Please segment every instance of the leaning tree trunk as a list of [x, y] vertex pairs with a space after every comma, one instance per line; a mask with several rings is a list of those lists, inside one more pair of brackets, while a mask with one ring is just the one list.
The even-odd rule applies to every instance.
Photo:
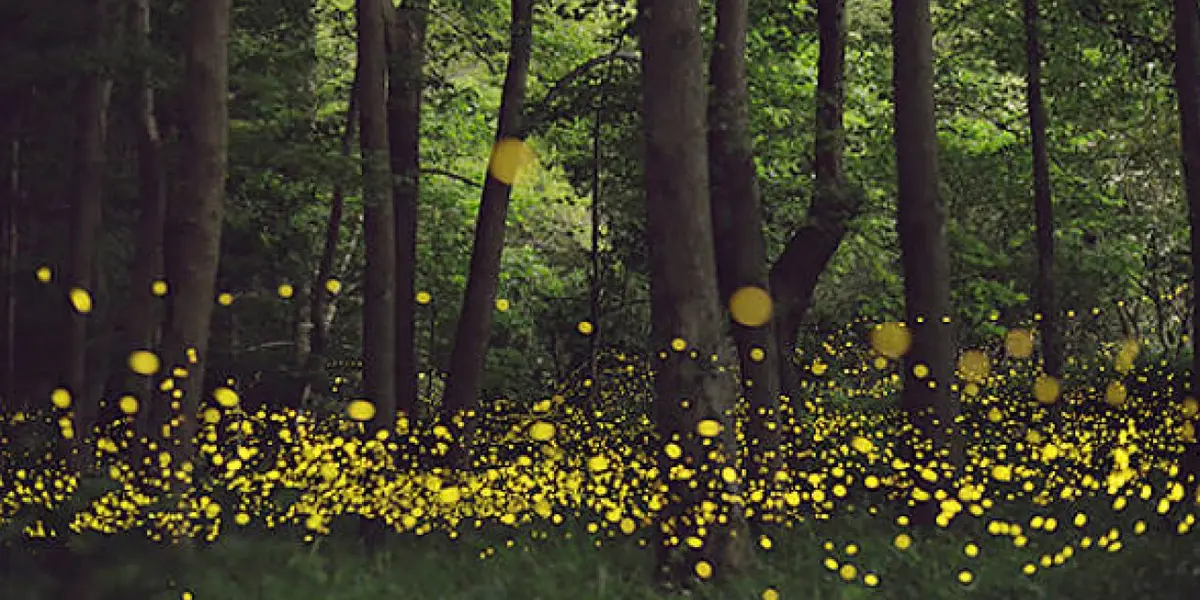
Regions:
[[165, 231], [164, 260], [169, 288], [170, 313], [164, 333], [163, 347], [167, 365], [185, 365], [188, 375], [174, 386], [184, 392], [180, 401], [182, 424], [177, 433], [179, 459], [188, 459], [193, 453], [200, 397], [204, 391], [204, 378], [220, 245], [227, 165], [228, 126], [228, 43], [232, 0], [192, 0], [186, 12], [189, 29], [185, 50], [182, 110], [180, 128], [180, 192], [168, 200]]
[[[72, 178], [72, 212], [69, 267], [67, 271], [67, 288], [73, 291], [80, 290], [94, 298], [95, 292], [93, 288], [97, 237], [100, 232], [106, 151], [107, 116], [113, 82], [93, 64], [81, 78], [76, 92], [75, 139], [75, 160]], [[88, 396], [88, 315], [77, 305], [71, 308], [68, 320], [68, 350], [65, 363], [64, 385], [74, 395], [75, 429], [77, 436], [84, 437], [93, 425], [98, 409], [98, 399]], [[93, 0], [88, 5], [87, 46], [90, 51], [99, 53], [106, 40], [107, 0]]]
[[[331, 320], [325, 317], [332, 303], [333, 292], [327, 286], [333, 276], [345, 205], [345, 186], [339, 178], [333, 187], [322, 251], [310, 291], [309, 302], [309, 313], [313, 326], [311, 333], [307, 362], [304, 371], [307, 382], [301, 401], [306, 401], [314, 385], [324, 381], [325, 360], [328, 353]], [[358, 117], [358, 70], [356, 70], [349, 94], [345, 125], [342, 135], [340, 153], [347, 160], [351, 156]]]
[[1042, 58], [1038, 37], [1038, 0], [1024, 0], [1024, 19], [1026, 35], [1027, 75], [1027, 100], [1030, 125], [1033, 166], [1033, 180], [1038, 268], [1034, 295], [1042, 318], [1040, 324], [1043, 370], [1049, 376], [1060, 377], [1063, 363], [1062, 346], [1055, 288], [1054, 267], [1054, 238], [1053, 207], [1046, 134], [1046, 117], [1042, 99], [1040, 76]]
[[[481, 199], [463, 304], [457, 326], [443, 401], [443, 412], [447, 417], [477, 407], [481, 391], [485, 362], [490, 339], [505, 232], [505, 225], [512, 185], [497, 179], [489, 165]], [[520, 131], [532, 45], [532, 0], [511, 0], [511, 40], [507, 69], [502, 94], [496, 141], [514, 138]]]
[[420, 186], [420, 119], [427, 6], [416, 6], [425, 3], [409, 2], [408, 6], [397, 8], [389, 31], [388, 98], [388, 119], [392, 182], [395, 206], [397, 275], [395, 284], [396, 304], [396, 354], [395, 359], [397, 408], [411, 418], [416, 416], [418, 408], [415, 283], [417, 258], [417, 233]]
[[[747, 0], [718, 0], [715, 44], [710, 59], [711, 86], [708, 110], [708, 170], [710, 181], [712, 223], [720, 301], [727, 306], [735, 291], [746, 287], [769, 288], [765, 242], [763, 234], [762, 209], [749, 126], [746, 63]], [[769, 320], [763, 324], [744, 324], [733, 318], [731, 325], [737, 346], [744, 395], [749, 405], [748, 456], [756, 467], [757, 475], [765, 478], [779, 466], [780, 453], [778, 356], [773, 347], [773, 323]]]
[[777, 301], [775, 327], [780, 379], [783, 390], [793, 401], [799, 397], [799, 380], [792, 365], [792, 352], [803, 318], [809, 307], [819, 278], [839, 246], [847, 230], [847, 225], [859, 212], [862, 202], [861, 191], [847, 186], [842, 170], [844, 139], [843, 127], [845, 23], [844, 0], [820, 0], [817, 5], [819, 44], [814, 160], [816, 186], [811, 207], [802, 226], [796, 230], [770, 271], [771, 290]]
[[[957, 402], [950, 390], [954, 375], [954, 347], [950, 321], [949, 261], [945, 231], [945, 212], [938, 194], [939, 176], [933, 93], [933, 55], [929, 0], [893, 0], [895, 135], [898, 178], [898, 209], [897, 222], [904, 279], [906, 324], [911, 334], [911, 346], [904, 358], [902, 405], [922, 435], [931, 437], [938, 451], [949, 451], [951, 462], [958, 462], [952, 427], [958, 412]], [[914, 522], [932, 524], [937, 504], [926, 500], [914, 512]], [[916, 461], [916, 448], [908, 447], [908, 460]], [[928, 493], [935, 491], [922, 480], [917, 483]]]
[[[1179, 107], [1184, 185], [1190, 220], [1192, 313], [1190, 334], [1193, 354], [1190, 393], [1193, 398], [1200, 397], [1200, 56], [1200, 17], [1195, 0], [1175, 0], [1174, 28], [1176, 40], [1175, 79]], [[1187, 449], [1186, 470], [1196, 474], [1200, 465], [1200, 445], [1193, 441]]]
[[[744, 515], [725, 495], [739, 492], [736, 478], [722, 478], [723, 467], [733, 464], [738, 450], [730, 414], [736, 395], [734, 382], [718, 366], [728, 360], [718, 288], [708, 183], [705, 101], [706, 95], [698, 0], [643, 0], [639, 4], [645, 150], [646, 223], [651, 281], [652, 346], [662, 353], [654, 366], [654, 415], [660, 439], [659, 470], [666, 475], [674, 464], [706, 465], [688, 480], [666, 477], [667, 497], [659, 515], [659, 578], [665, 584], [683, 584], [699, 571], [702, 576], [739, 569], [747, 555]], [[725, 522], [719, 523], [703, 518], [703, 505], [715, 506]], [[703, 540], [700, 548], [681, 542], [691, 536]]]
[[372, 426], [376, 428], [392, 427], [395, 419], [395, 283], [396, 268], [395, 245], [396, 237], [392, 193], [390, 182], [385, 85], [386, 61], [384, 6], [379, 0], [358, 0], [358, 72], [360, 115], [360, 137], [364, 182], [364, 236], [366, 248], [363, 319], [363, 356], [364, 386], [367, 396], [377, 407]]

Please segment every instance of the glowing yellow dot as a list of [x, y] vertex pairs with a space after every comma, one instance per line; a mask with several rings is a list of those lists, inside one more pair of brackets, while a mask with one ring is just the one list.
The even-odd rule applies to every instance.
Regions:
[[665, 446], [664, 450], [669, 459], [675, 460], [682, 456], [682, 450], [680, 446], [674, 443], [669, 443]]
[[710, 438], [715, 437], [721, 433], [722, 427], [718, 421], [711, 419], [705, 419], [697, 423], [696, 430], [700, 436]]
[[876, 326], [870, 333], [870, 342], [873, 348], [887, 358], [896, 359], [907, 353], [911, 345], [911, 333], [903, 323], [887, 322]]
[[908, 534], [900, 533], [895, 537], [893, 542], [895, 547], [901, 550], [905, 550], [912, 546], [912, 538]]
[[922, 363], [918, 363], [913, 365], [912, 369], [914, 376], [918, 379], [924, 379], [930, 374], [930, 370], [928, 366]]
[[210, 407], [205, 409], [202, 415], [204, 422], [210, 425], [218, 423], [221, 417], [220, 411], [215, 408]]
[[90, 295], [86, 290], [79, 288], [72, 288], [69, 292], [70, 301], [74, 309], [81, 314], [86, 314], [90, 313], [93, 307], [92, 299]]
[[857, 569], [855, 565], [847, 563], [841, 566], [838, 571], [840, 577], [845, 581], [853, 581], [857, 576]]
[[1024, 359], [1030, 357], [1033, 352], [1033, 336], [1031, 332], [1021, 329], [1015, 329], [1008, 332], [1005, 339], [1005, 347], [1008, 354], [1013, 358]]
[[1053, 404], [1057, 399], [1060, 393], [1060, 383], [1055, 377], [1041, 373], [1035, 380], [1033, 393], [1038, 402], [1045, 404]]
[[968, 350], [961, 355], [958, 362], [958, 368], [964, 380], [977, 383], [982, 382], [986, 379], [990, 371], [990, 361], [986, 354], [978, 350]]
[[292, 298], [294, 294], [294, 287], [290, 284], [285, 283], [280, 285], [277, 290], [278, 294], [281, 298], [288, 299]]
[[217, 300], [218, 304], [222, 306], [229, 306], [233, 303], [234, 299], [233, 294], [227, 292], [223, 292], [217, 295]]
[[119, 399], [118, 404], [119, 407], [122, 412], [127, 415], [132, 415], [137, 413], [139, 406], [138, 400], [134, 396], [128, 395], [124, 395]]
[[535, 441], [544, 442], [551, 440], [555, 434], [555, 428], [553, 424], [545, 422], [539, 421], [532, 424], [529, 429], [529, 437]]
[[713, 569], [711, 564], [706, 561], [700, 561], [695, 566], [695, 571], [698, 577], [707, 580], [712, 576]]
[[35, 274], [38, 281], [42, 283], [49, 283], [52, 279], [52, 272], [50, 268], [45, 266], [41, 266], [43, 267], [38, 268]]
[[342, 289], [342, 284], [338, 279], [330, 278], [325, 283], [325, 288], [328, 293], [332, 295], [338, 295]]
[[64, 410], [70, 408], [72, 399], [70, 392], [63, 388], [56, 388], [51, 393], [51, 403], [57, 408]]
[[810, 368], [810, 370], [814, 375], [819, 376], [824, 375], [828, 370], [828, 364], [823, 362], [819, 360], [814, 360]]
[[235, 515], [234, 522], [239, 526], [243, 526], [247, 525], [250, 521], [250, 515], [244, 512], [240, 512]]
[[233, 390], [227, 387], [217, 387], [213, 392], [213, 396], [217, 403], [219, 405], [225, 408], [232, 408], [237, 406], [239, 402], [238, 394]]
[[155, 296], [160, 297], [165, 296], [168, 292], [168, 285], [165, 281], [161, 280], [157, 280], [151, 283], [151, 293]]
[[756, 286], [748, 286], [738, 289], [731, 297], [729, 303], [730, 314], [734, 321], [746, 327], [760, 327], [766, 324], [771, 318], [773, 310], [773, 303], [769, 293], [765, 290]]
[[348, 413], [351, 419], [364, 422], [373, 419], [376, 413], [376, 407], [372, 402], [362, 399], [351, 401], [347, 408]]
[[505, 312], [509, 310], [510, 306], [510, 302], [506, 299], [500, 298], [495, 301], [495, 305], [496, 309], [500, 312]]
[[438, 501], [443, 504], [450, 505], [456, 504], [461, 499], [461, 493], [458, 487], [447, 487], [441, 489], [438, 493]]
[[514, 138], [505, 138], [497, 141], [493, 148], [489, 164], [489, 171], [494, 178], [507, 185], [514, 185], [524, 168], [533, 161], [534, 157], [533, 151], [521, 140]]
[[428, 305], [432, 301], [432, 297], [430, 293], [426, 291], [420, 291], [415, 294], [415, 300], [417, 304], [422, 305]]
[[860, 436], [856, 436], [852, 439], [851, 444], [852, 448], [861, 453], [866, 454], [874, 451], [875, 447], [873, 443], [867, 438]]
[[764, 349], [757, 347], [755, 347], [750, 349], [749, 355], [750, 359], [754, 362], [761, 362], [765, 359], [766, 355]]
[[762, 592], [761, 596], [761, 600], [780, 600], [780, 595], [777, 589], [773, 588], [767, 588]]
[[594, 329], [593, 324], [588, 321], [582, 321], [577, 324], [577, 330], [580, 334], [585, 335], [589, 335], [593, 333]]
[[677, 352], [683, 352], [687, 347], [687, 342], [681, 338], [676, 338], [671, 341], [670, 345], [673, 350]]
[[128, 358], [128, 363], [129, 367], [134, 373], [145, 376], [151, 376], [158, 372], [160, 368], [160, 361], [157, 355], [149, 351], [143, 350], [138, 350], [131, 353]]
[[590, 471], [599, 472], [607, 470], [609, 466], [609, 460], [603, 456], [595, 456], [588, 459], [587, 464]]
[[964, 553], [967, 557], [974, 558], [979, 555], [979, 547], [974, 543], [968, 543], [964, 548]]
[[959, 582], [965, 585], [970, 584], [974, 579], [974, 574], [970, 570], [964, 569], [959, 572], [957, 577]]
[[879, 585], [880, 579], [878, 575], [874, 573], [868, 573], [863, 576], [863, 582], [866, 586], [871, 587], [875, 587]]
[[1127, 398], [1127, 390], [1125, 385], [1117, 380], [1109, 384], [1106, 389], [1105, 398], [1106, 402], [1114, 407], [1118, 407], [1124, 404]]

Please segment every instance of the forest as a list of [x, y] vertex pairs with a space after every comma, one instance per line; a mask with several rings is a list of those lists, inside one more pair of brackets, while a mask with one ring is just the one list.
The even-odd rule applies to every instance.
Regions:
[[1200, 301], [1200, 9], [1194, 0], [3, 0], [0, 16], [0, 597], [35, 600], [358, 598], [534, 599], [1193, 598], [1200, 594], [1200, 543], [1191, 537], [1200, 509]]

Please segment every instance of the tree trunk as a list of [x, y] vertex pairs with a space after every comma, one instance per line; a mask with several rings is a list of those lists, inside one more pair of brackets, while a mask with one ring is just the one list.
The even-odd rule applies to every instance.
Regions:
[[862, 203], [861, 190], [847, 187], [842, 170], [844, 139], [843, 131], [845, 22], [844, 0], [819, 0], [817, 7], [819, 45], [814, 160], [816, 187], [812, 203], [803, 225], [796, 230], [770, 271], [771, 290], [776, 300], [776, 340], [781, 384], [784, 392], [794, 400], [799, 392], [799, 382], [792, 365], [793, 349], [803, 318], [809, 307], [818, 281], [845, 235], [849, 221], [857, 215]]
[[[762, 218], [762, 210], [749, 126], [745, 55], [747, 22], [747, 0], [719, 0], [716, 5], [717, 15], [715, 41], [710, 60], [711, 87], [708, 109], [708, 170], [710, 181], [712, 223], [720, 303], [726, 307], [735, 291], [748, 286], [769, 289], [768, 273]], [[747, 445], [758, 476], [766, 477], [778, 467], [780, 454], [778, 354], [773, 350], [773, 325], [771, 321], [760, 327], [750, 327], [731, 320], [733, 336], [736, 341], [744, 394], [750, 411]]]
[[164, 252], [164, 262], [169, 287], [170, 315], [165, 329], [163, 345], [167, 366], [186, 365], [187, 376], [175, 386], [184, 393], [179, 402], [183, 422], [176, 435], [181, 460], [192, 456], [200, 398], [204, 391], [204, 378], [220, 245], [227, 165], [228, 125], [228, 42], [232, 0], [193, 0], [187, 7], [188, 38], [185, 48], [183, 95], [180, 129], [180, 190], [167, 203]]
[[[155, 350], [163, 319], [161, 301], [151, 293], [152, 283], [163, 276], [163, 237], [167, 195], [162, 143], [155, 111], [155, 95], [151, 86], [148, 66], [138, 70], [135, 93], [129, 109], [137, 134], [139, 212], [137, 230], [137, 250], [130, 265], [131, 279], [130, 293], [122, 319], [125, 327], [122, 352], [127, 353], [134, 350]], [[122, 375], [118, 380], [122, 393], [128, 393], [137, 398], [140, 408], [135, 418], [138, 434], [150, 437], [167, 418], [160, 404], [152, 401], [154, 379], [120, 371]], [[134, 44], [146, 51], [150, 46], [150, 0], [136, 0], [130, 13], [130, 28]]]
[[367, 396], [377, 407], [372, 426], [377, 429], [393, 426], [396, 411], [395, 336], [395, 316], [396, 236], [392, 190], [390, 184], [385, 83], [386, 61], [384, 6], [380, 0], [358, 0], [358, 72], [360, 115], [360, 137], [364, 182], [364, 234], [366, 253], [363, 318], [364, 387]]
[[1046, 374], [1056, 377], [1061, 376], [1063, 360], [1054, 275], [1054, 229], [1052, 196], [1046, 134], [1046, 117], [1042, 100], [1040, 76], [1042, 58], [1038, 38], [1038, 0], [1024, 0], [1024, 19], [1026, 35], [1027, 75], [1027, 97], [1032, 147], [1034, 204], [1036, 219], [1036, 243], [1038, 259], [1038, 269], [1034, 296], [1037, 300], [1038, 310], [1042, 317], [1040, 324], [1043, 369]]
[[958, 458], [951, 443], [954, 438], [952, 428], [959, 409], [950, 389], [954, 376], [954, 346], [951, 325], [948, 321], [950, 304], [948, 247], [945, 236], [945, 211], [938, 194], [939, 178], [933, 87], [933, 58], [929, 0], [893, 0], [895, 129], [898, 179], [898, 212], [897, 221], [904, 281], [906, 322], [912, 337], [911, 346], [904, 360], [902, 405], [923, 435], [932, 437], [936, 448], [951, 451], [951, 460]]
[[408, 2], [409, 6], [397, 8], [390, 32], [388, 106], [389, 140], [396, 226], [396, 350], [395, 360], [397, 409], [411, 417], [417, 414], [419, 398], [417, 376], [415, 279], [416, 275], [418, 213], [420, 190], [420, 118], [423, 83], [424, 50], [427, 6], [413, 6], [425, 2]]
[[[1192, 313], [1190, 335], [1193, 354], [1190, 393], [1193, 398], [1200, 397], [1200, 55], [1200, 21], [1195, 0], [1175, 0], [1174, 28], [1176, 40], [1175, 80], [1179, 109], [1184, 185], [1190, 221]], [[1194, 475], [1200, 462], [1200, 444], [1193, 442], [1188, 446], [1186, 463]]]
[[[659, 577], [662, 584], [683, 585], [696, 574], [697, 565], [706, 564], [716, 574], [740, 569], [748, 554], [744, 514], [721, 496], [738, 490], [738, 484], [721, 478], [721, 471], [738, 455], [731, 414], [736, 394], [734, 381], [718, 367], [729, 360], [718, 289], [708, 179], [704, 73], [699, 0], [641, 0], [638, 12], [642, 58], [643, 113], [645, 152], [646, 225], [651, 279], [652, 348], [661, 349], [654, 367], [654, 416], [662, 447], [673, 441], [682, 451], [676, 458], [660, 449], [659, 471], [667, 474], [674, 463], [698, 468], [692, 480], [665, 477], [668, 486], [666, 502], [660, 511]], [[704, 503], [712, 502], [729, 521], [701, 529], [696, 525]], [[699, 550], [679, 541], [695, 535], [705, 543]], [[709, 428], [720, 428], [720, 433], [709, 437]]]
[[[497, 179], [489, 167], [482, 194], [462, 310], [458, 321], [443, 401], [443, 411], [448, 416], [474, 408], [478, 404], [487, 352], [490, 341], [494, 307], [505, 235], [505, 224], [512, 186]], [[532, 0], [511, 0], [511, 42], [498, 122], [496, 141], [511, 138], [520, 131], [532, 45]]]
[[[327, 284], [333, 276], [345, 204], [345, 186], [338, 179], [333, 188], [323, 247], [310, 292], [310, 313], [313, 324], [310, 341], [310, 349], [305, 373], [308, 383], [304, 397], [319, 382], [324, 382], [325, 359], [327, 355], [331, 320], [325, 317], [333, 303]], [[348, 159], [351, 155], [358, 116], [358, 82], [359, 72], [356, 68], [349, 95], [345, 126], [341, 141], [341, 156]]]
[[[72, 176], [72, 192], [71, 250], [66, 280], [67, 288], [84, 290], [95, 299], [96, 291], [93, 287], [97, 237], [100, 231], [105, 173], [107, 117], [113, 82], [97, 66], [90, 66], [80, 79], [76, 93], [74, 164]], [[85, 437], [96, 418], [99, 399], [88, 396], [88, 332], [89, 316], [72, 308], [68, 320], [67, 353], [63, 383], [73, 396], [76, 436]], [[88, 5], [87, 47], [98, 55], [106, 42], [107, 0], [93, 0]]]
[[13, 98], [4, 100], [10, 103], [11, 111], [0, 124], [0, 196], [3, 200], [4, 210], [0, 228], [0, 283], [3, 287], [0, 293], [0, 376], [0, 413], [21, 410], [26, 404], [16, 399], [16, 271], [19, 245], [18, 206], [20, 200], [21, 148], [19, 100]]

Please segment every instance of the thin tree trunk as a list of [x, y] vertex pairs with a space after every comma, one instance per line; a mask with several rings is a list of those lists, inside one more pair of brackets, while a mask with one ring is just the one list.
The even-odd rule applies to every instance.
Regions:
[[[944, 319], [949, 317], [950, 301], [949, 279], [950, 271], [945, 231], [945, 211], [938, 194], [939, 178], [933, 90], [933, 55], [929, 0], [893, 0], [895, 135], [898, 178], [898, 211], [897, 220], [904, 280], [906, 323], [911, 335], [911, 345], [904, 359], [902, 405], [923, 436], [931, 437], [938, 451], [950, 450], [950, 460], [958, 463], [952, 427], [958, 412], [957, 400], [949, 392], [954, 379], [954, 344], [951, 327]], [[913, 521], [923, 524], [932, 523], [937, 503], [924, 501], [915, 512]], [[916, 461], [916, 449], [909, 447], [909, 460]]]
[[425, 2], [410, 2], [408, 6], [397, 8], [390, 28], [388, 107], [389, 144], [396, 225], [396, 354], [395, 359], [397, 408], [409, 417], [417, 415], [418, 405], [415, 281], [416, 275], [418, 214], [420, 191], [420, 125], [427, 7]]
[[1038, 261], [1035, 296], [1042, 319], [1040, 325], [1043, 369], [1046, 374], [1056, 377], [1061, 376], [1063, 361], [1054, 276], [1054, 235], [1053, 207], [1046, 134], [1047, 122], [1042, 100], [1040, 76], [1042, 58], [1038, 37], [1038, 0], [1024, 0], [1024, 20], [1026, 36], [1027, 74], [1027, 99], [1030, 125], [1033, 166], [1034, 205], [1036, 218], [1036, 242]]
[[[72, 177], [72, 209], [70, 261], [66, 279], [68, 289], [84, 290], [95, 300], [96, 291], [93, 287], [97, 238], [100, 231], [104, 190], [107, 119], [113, 81], [93, 65], [81, 78], [76, 92], [75, 139], [75, 162]], [[92, 426], [97, 415], [99, 398], [90, 398], [88, 392], [88, 332], [89, 316], [72, 308], [68, 320], [68, 347], [63, 382], [73, 397], [76, 436], [85, 437]], [[106, 42], [107, 0], [92, 0], [88, 6], [87, 46], [97, 54]]]
[[589, 285], [589, 303], [590, 321], [593, 327], [589, 342], [589, 368], [592, 385], [589, 391], [589, 401], [593, 407], [597, 406], [601, 398], [599, 355], [602, 346], [601, 307], [602, 281], [602, 269], [600, 247], [602, 214], [600, 209], [601, 189], [601, 140], [603, 119], [604, 85], [598, 89], [592, 134], [592, 194], [590, 211], [591, 229]]
[[819, 0], [817, 7], [819, 46], [814, 159], [816, 186], [812, 203], [804, 223], [793, 234], [784, 250], [770, 270], [771, 290], [776, 300], [775, 334], [778, 351], [781, 386], [785, 394], [795, 401], [799, 393], [799, 381], [792, 364], [793, 349], [805, 314], [810, 306], [816, 285], [846, 233], [848, 223], [858, 214], [862, 203], [861, 190], [847, 186], [842, 170], [844, 139], [843, 127], [845, 28], [844, 0]]
[[[651, 280], [652, 348], [662, 353], [654, 366], [654, 416], [662, 447], [658, 456], [660, 473], [668, 473], [674, 464], [706, 465], [689, 480], [666, 477], [667, 498], [659, 514], [658, 577], [666, 585], [685, 585], [702, 562], [712, 569], [714, 577], [739, 570], [748, 559], [744, 514], [724, 497], [728, 493], [739, 493], [739, 483], [720, 477], [724, 467], [734, 462], [738, 449], [730, 414], [736, 397], [735, 382], [717, 367], [729, 360], [719, 296], [709, 193], [705, 103], [706, 92], [698, 0], [642, 0], [638, 6], [642, 67], [646, 218]], [[705, 503], [715, 505], [725, 522], [697, 527]], [[680, 542], [693, 535], [704, 542], [699, 549]], [[668, 442], [678, 445], [679, 453], [665, 451]]]
[[[309, 313], [313, 322], [308, 358], [305, 373], [308, 382], [302, 401], [306, 400], [313, 386], [323, 379], [331, 322], [326, 316], [333, 304], [331, 294], [327, 288], [327, 284], [333, 276], [334, 263], [337, 252], [342, 225], [345, 202], [345, 187], [340, 179], [334, 184], [322, 251], [311, 288]], [[345, 126], [341, 140], [341, 156], [348, 159], [351, 155], [358, 117], [358, 82], [359, 72], [356, 68], [349, 95]]]
[[[1200, 55], [1200, 18], [1195, 0], [1175, 0], [1174, 28], [1176, 40], [1175, 81], [1179, 108], [1184, 184], [1190, 222], [1192, 311], [1190, 336], [1193, 354], [1190, 393], [1193, 398], [1200, 397], [1200, 299], [1200, 232]], [[1187, 449], [1187, 470], [1195, 474], [1200, 463], [1200, 444], [1193, 442]]]
[[395, 250], [396, 234], [389, 168], [389, 147], [386, 105], [386, 60], [384, 6], [380, 0], [358, 0], [358, 53], [360, 117], [360, 138], [364, 183], [364, 234], [366, 249], [363, 319], [364, 386], [367, 396], [377, 407], [372, 426], [377, 429], [393, 426], [396, 411], [395, 336], [395, 291], [396, 261]]
[[[474, 242], [461, 314], [458, 321], [443, 401], [443, 409], [447, 417], [478, 406], [487, 351], [490, 342], [494, 307], [505, 235], [505, 224], [512, 187], [496, 178], [489, 167], [485, 181], [475, 231]], [[532, 45], [532, 0], [511, 0], [511, 43], [496, 135], [497, 142], [512, 137], [520, 131]]]
[[[720, 302], [727, 306], [735, 291], [748, 286], [769, 289], [767, 260], [763, 230], [761, 201], [749, 127], [746, 63], [747, 0], [719, 0], [716, 5], [717, 15], [715, 41], [710, 60], [711, 89], [708, 108], [708, 171], [710, 179], [712, 221]], [[745, 326], [732, 319], [731, 325], [738, 352], [744, 394], [750, 411], [748, 436], [749, 456], [756, 468], [756, 475], [766, 478], [780, 465], [780, 453], [778, 354], [772, 349], [774, 324], [771, 320], [762, 326]]]
[[[166, 205], [166, 182], [162, 144], [155, 112], [155, 94], [150, 85], [148, 66], [138, 71], [134, 100], [129, 109], [136, 127], [139, 177], [138, 189], [140, 206], [137, 229], [137, 251], [130, 266], [132, 284], [122, 320], [125, 324], [124, 352], [135, 350], [155, 350], [163, 321], [161, 300], [151, 293], [152, 283], [163, 276], [163, 240]], [[141, 405], [135, 419], [139, 436], [151, 436], [168, 416], [152, 402], [153, 378], [128, 374], [122, 381], [125, 392], [132, 394]], [[130, 27], [135, 44], [146, 51], [150, 44], [150, 0], [136, 0], [130, 15]]]
[[17, 101], [13, 100], [13, 110], [0, 125], [3, 129], [0, 138], [0, 183], [0, 197], [5, 207], [0, 235], [0, 276], [2, 280], [3, 290], [0, 294], [0, 326], [3, 332], [0, 336], [0, 412], [22, 410], [26, 402], [16, 399], [16, 310], [17, 306], [16, 285], [16, 269], [19, 245], [18, 206], [20, 201], [21, 145], [19, 122], [20, 109], [16, 107]]
[[164, 261], [169, 289], [170, 315], [165, 329], [163, 345], [167, 366], [184, 365], [188, 375], [174, 386], [183, 392], [180, 402], [182, 424], [175, 436], [181, 461], [193, 455], [200, 397], [204, 392], [204, 380], [222, 227], [227, 167], [228, 126], [228, 42], [232, 0], [193, 0], [187, 7], [188, 38], [185, 48], [182, 110], [180, 128], [180, 190], [167, 203], [164, 252]]

